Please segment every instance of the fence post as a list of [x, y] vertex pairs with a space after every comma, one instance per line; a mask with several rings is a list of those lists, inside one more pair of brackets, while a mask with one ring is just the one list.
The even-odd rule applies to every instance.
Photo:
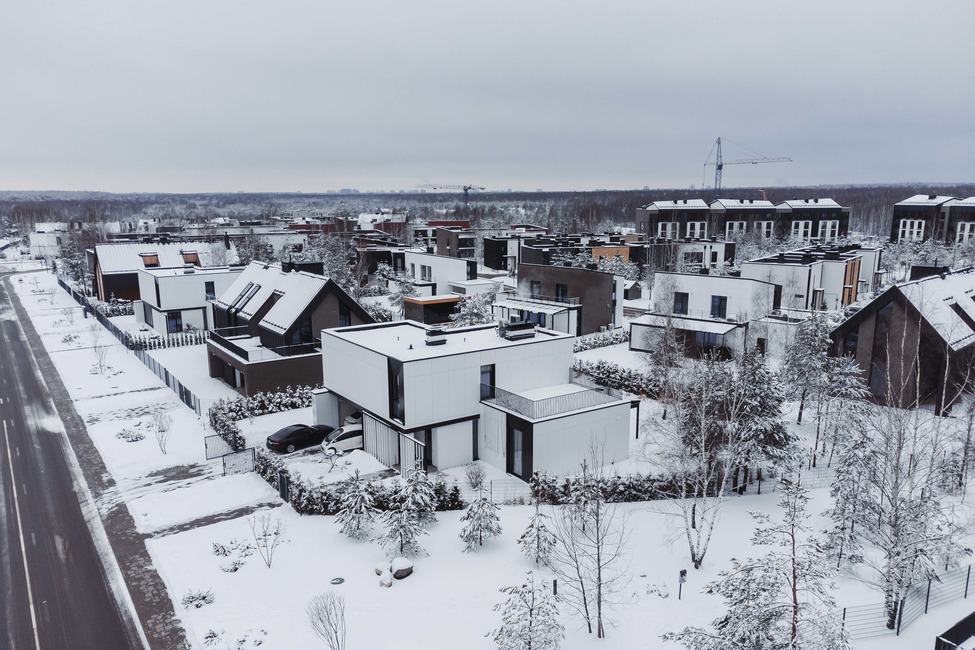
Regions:
[[845, 606], [843, 609], [841, 623], [841, 627], [845, 628], [845, 621], [847, 612], [847, 608]]
[[929, 599], [930, 599], [931, 583], [932, 581], [929, 577], [928, 584], [924, 612], [926, 614], [928, 613]]
[[900, 600], [900, 603], [897, 615], [896, 636], [899, 636], [902, 621], [903, 617], [903, 613], [906, 600], [906, 596]]
[[970, 580], [971, 570], [971, 566], [970, 564], [967, 571], [964, 597], [962, 598], [967, 599], [968, 593]]

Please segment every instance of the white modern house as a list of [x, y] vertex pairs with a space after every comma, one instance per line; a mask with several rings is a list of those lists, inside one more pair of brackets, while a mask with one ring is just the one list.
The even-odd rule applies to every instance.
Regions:
[[[782, 287], [770, 282], [740, 277], [682, 273], [656, 273], [654, 283], [653, 312], [630, 322], [630, 350], [650, 352], [657, 343], [657, 337], [668, 329], [677, 332], [689, 357], [715, 353], [727, 357], [737, 357], [750, 347], [748, 332], [750, 321], [762, 319], [781, 307]], [[753, 344], [763, 351], [768, 341], [756, 340]]]
[[[476, 260], [459, 258], [406, 249], [392, 251], [394, 268], [401, 268], [414, 278], [414, 284], [420, 295], [440, 296], [452, 293], [454, 283], [461, 283], [478, 279]], [[397, 258], [402, 257], [401, 263]]]
[[245, 267], [214, 267], [202, 268], [192, 265], [173, 268], [146, 268], [138, 270], [140, 300], [133, 303], [136, 321], [145, 324], [163, 335], [181, 332], [190, 327], [206, 331], [215, 325], [212, 303], [230, 287]]
[[513, 328], [486, 325], [446, 330], [407, 321], [322, 330], [323, 390], [315, 394], [315, 423], [336, 425], [351, 411], [362, 410], [365, 450], [390, 467], [440, 469], [458, 466], [479, 458], [525, 481], [537, 470], [558, 474], [577, 473], [592, 444], [598, 444], [607, 464], [628, 457], [631, 402], [571, 382], [574, 337], [525, 323]]
[[862, 294], [876, 289], [881, 281], [880, 265], [882, 249], [863, 247], [858, 245], [826, 246], [819, 245], [743, 262], [740, 277], [769, 281], [782, 287], [782, 306], [793, 309], [818, 310], [826, 309], [835, 310], [856, 302]]

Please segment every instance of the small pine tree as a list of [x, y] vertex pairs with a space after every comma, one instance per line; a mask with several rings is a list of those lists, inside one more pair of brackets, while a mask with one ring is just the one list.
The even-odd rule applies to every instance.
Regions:
[[400, 507], [386, 511], [383, 516], [383, 521], [386, 527], [384, 534], [379, 539], [380, 543], [395, 555], [411, 556], [423, 553], [418, 541], [420, 535], [427, 534], [425, 529], [421, 526], [416, 510]]
[[417, 469], [412, 469], [407, 472], [405, 483], [400, 486], [392, 500], [392, 508], [408, 510], [417, 514], [419, 524], [424, 526], [437, 521], [435, 514], [436, 501], [434, 491], [434, 485], [429, 479], [425, 471]]
[[547, 565], [556, 542], [555, 537], [546, 523], [548, 517], [540, 511], [539, 501], [535, 499], [535, 513], [532, 517], [527, 528], [518, 541], [523, 554], [530, 560], [534, 561], [536, 565]]
[[357, 469], [352, 477], [343, 482], [338, 491], [339, 504], [339, 510], [336, 516], [336, 523], [341, 524], [341, 532], [351, 538], [359, 540], [365, 539], [378, 512], [374, 506], [372, 496], [367, 489], [367, 483], [361, 480], [359, 471]]
[[466, 522], [460, 534], [461, 539], [465, 542], [465, 551], [470, 552], [475, 550], [483, 544], [484, 539], [500, 535], [502, 531], [500, 524], [499, 507], [482, 496], [471, 503], [460, 520]]
[[507, 595], [506, 601], [495, 606], [493, 611], [502, 611], [502, 622], [500, 627], [488, 634], [500, 650], [558, 650], [561, 641], [564, 637], [564, 627], [558, 622], [558, 608], [545, 581], [536, 582], [533, 572], [529, 571], [526, 576], [526, 581], [524, 585], [501, 588], [501, 592]]

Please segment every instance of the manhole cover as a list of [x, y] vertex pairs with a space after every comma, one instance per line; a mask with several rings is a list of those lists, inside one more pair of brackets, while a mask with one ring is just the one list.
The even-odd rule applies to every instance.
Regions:
[[336, 585], [344, 583], [344, 578], [338, 577], [334, 578], [330, 581], [331, 584]]

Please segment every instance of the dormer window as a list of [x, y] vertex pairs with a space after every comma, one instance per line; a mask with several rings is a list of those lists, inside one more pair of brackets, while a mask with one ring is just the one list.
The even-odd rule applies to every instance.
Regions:
[[140, 253], [139, 255], [143, 262], [145, 268], [156, 268], [160, 266], [159, 260], [158, 253], [153, 252], [151, 253]]
[[196, 251], [181, 251], [181, 254], [184, 264], [192, 264], [196, 266], [201, 266], [199, 255]]

